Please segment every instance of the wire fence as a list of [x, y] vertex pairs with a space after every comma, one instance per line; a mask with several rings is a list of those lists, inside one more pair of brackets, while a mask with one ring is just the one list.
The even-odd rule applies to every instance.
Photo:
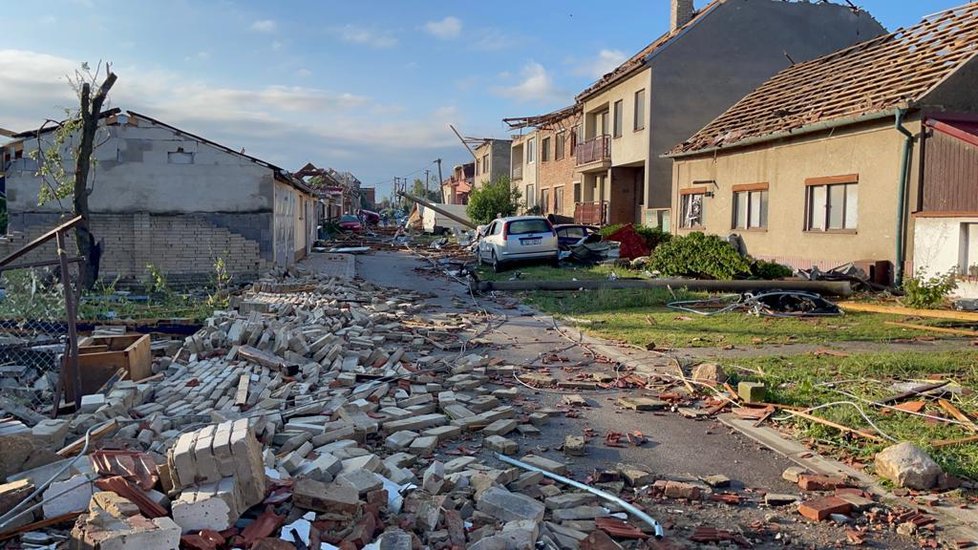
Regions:
[[68, 343], [67, 315], [64, 288], [59, 267], [24, 267], [0, 271], [0, 409], [10, 410], [22, 407], [47, 416], [59, 398], [59, 378]]

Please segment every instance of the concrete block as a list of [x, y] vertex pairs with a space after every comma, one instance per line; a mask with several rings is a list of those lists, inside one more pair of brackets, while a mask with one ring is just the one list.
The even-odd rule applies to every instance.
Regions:
[[45, 518], [51, 518], [88, 509], [89, 503], [94, 493], [92, 482], [85, 475], [77, 475], [65, 481], [52, 483], [42, 494], [43, 502], [42, 508]]

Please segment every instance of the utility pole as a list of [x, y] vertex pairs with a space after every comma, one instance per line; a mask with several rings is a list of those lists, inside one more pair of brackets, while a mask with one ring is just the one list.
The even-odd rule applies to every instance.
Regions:
[[425, 186], [424, 188], [425, 198], [427, 201], [429, 194], [429, 179], [430, 171], [429, 169], [425, 169]]
[[435, 160], [438, 166], [438, 183], [439, 195], [443, 197], [442, 191], [441, 187], [444, 182], [442, 172], [442, 159], [439, 158]]

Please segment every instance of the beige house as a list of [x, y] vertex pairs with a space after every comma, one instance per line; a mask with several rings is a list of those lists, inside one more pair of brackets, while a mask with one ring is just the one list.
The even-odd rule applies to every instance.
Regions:
[[475, 161], [475, 169], [473, 186], [476, 190], [486, 183], [496, 180], [502, 177], [509, 177], [511, 169], [511, 140], [486, 138], [472, 150]]
[[535, 129], [526, 134], [513, 136], [511, 143], [511, 167], [510, 178], [512, 186], [520, 191], [526, 210], [532, 210], [540, 205], [540, 199], [538, 192], [537, 181], [538, 169], [540, 165], [539, 148], [539, 138]]
[[715, 0], [696, 11], [692, 0], [672, 0], [671, 29], [577, 96], [584, 111], [575, 151], [577, 176], [582, 185], [578, 209], [600, 212], [603, 223], [643, 222], [658, 227], [670, 227], [672, 162], [660, 156], [714, 118], [770, 76], [794, 62], [803, 62], [886, 32], [867, 12], [832, 3], [785, 2], [781, 0]]
[[917, 248], [938, 248], [951, 254], [926, 253], [930, 258], [945, 258], [938, 264], [922, 261], [918, 267], [939, 271], [970, 266], [970, 239], [978, 239], [973, 223], [978, 223], [978, 152], [957, 154], [959, 143], [941, 144], [947, 133], [978, 134], [978, 126], [967, 126], [978, 111], [978, 62], [974, 45], [978, 42], [978, 4], [971, 4], [929, 17], [918, 25], [783, 70], [668, 154], [674, 160], [672, 200], [675, 205], [672, 227], [676, 232], [702, 231], [724, 235], [737, 232], [743, 239], [750, 254], [801, 268], [829, 268], [850, 262], [865, 262], [879, 281], [898, 280], [913, 268], [915, 229], [932, 225], [952, 228], [953, 237], [940, 244], [927, 237]]

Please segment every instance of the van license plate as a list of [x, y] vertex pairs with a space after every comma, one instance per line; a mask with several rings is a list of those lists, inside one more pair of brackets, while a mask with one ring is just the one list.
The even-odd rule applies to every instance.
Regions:
[[532, 239], [527, 239], [521, 240], [521, 244], [524, 246], [532, 246], [541, 244], [542, 240], [541, 238], [534, 238]]

